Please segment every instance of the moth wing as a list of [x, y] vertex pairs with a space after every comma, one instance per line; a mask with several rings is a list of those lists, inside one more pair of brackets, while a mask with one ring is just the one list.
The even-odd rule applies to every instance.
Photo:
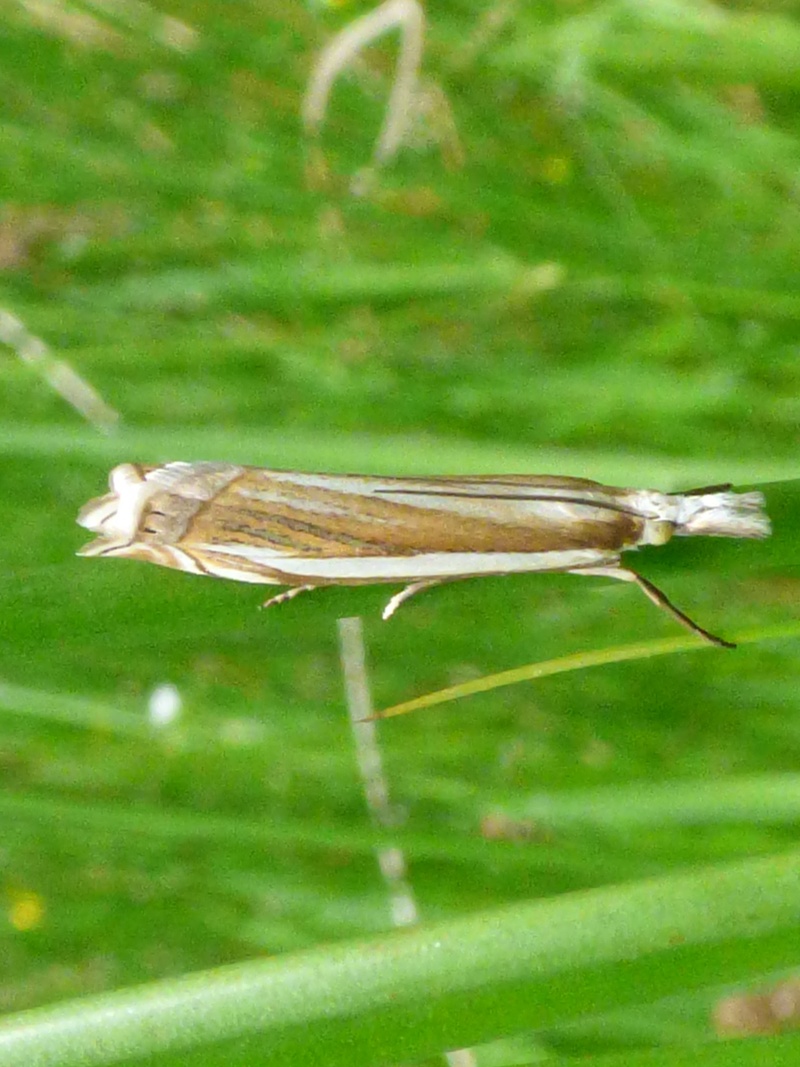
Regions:
[[413, 555], [427, 553], [508, 553], [561, 551], [576, 548], [619, 549], [637, 541], [642, 519], [622, 508], [613, 491], [581, 479], [518, 477], [399, 479], [328, 475], [308, 475], [248, 468], [205, 505], [188, 525], [184, 539], [205, 544], [248, 543], [280, 553], [320, 558]]

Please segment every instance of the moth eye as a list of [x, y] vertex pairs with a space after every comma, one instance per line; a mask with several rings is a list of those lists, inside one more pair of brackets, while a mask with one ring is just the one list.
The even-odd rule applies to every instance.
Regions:
[[111, 471], [109, 478], [109, 484], [111, 489], [119, 495], [132, 486], [141, 484], [144, 480], [135, 466], [129, 463], [125, 463], [117, 466]]
[[143, 533], [147, 533], [153, 535], [158, 535], [163, 533], [165, 525], [164, 517], [163, 513], [148, 510], [141, 516], [141, 524], [140, 528]]
[[666, 520], [651, 520], [648, 525], [650, 538], [649, 543], [653, 545], [662, 545], [668, 542], [672, 538], [674, 531], [674, 524]]

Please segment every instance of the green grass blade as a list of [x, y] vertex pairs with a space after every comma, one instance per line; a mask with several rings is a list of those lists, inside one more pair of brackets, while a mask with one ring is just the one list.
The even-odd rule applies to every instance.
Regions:
[[316, 950], [285, 958], [259, 960], [8, 1018], [0, 1028], [0, 1057], [5, 1067], [90, 1067], [118, 1063], [146, 1064], [168, 1053], [172, 1064], [241, 1065], [268, 1061], [277, 1065], [312, 1061], [348, 1065], [400, 1062], [527, 1029], [551, 1027], [627, 1004], [645, 1003], [680, 992], [792, 964], [800, 951], [800, 930], [796, 921], [800, 871], [800, 853], [793, 853], [528, 903], [364, 942]]

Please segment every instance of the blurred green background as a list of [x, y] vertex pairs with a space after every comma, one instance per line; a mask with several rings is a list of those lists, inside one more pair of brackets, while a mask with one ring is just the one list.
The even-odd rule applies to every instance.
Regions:
[[[122, 460], [220, 459], [280, 467], [391, 473], [550, 472], [671, 490], [727, 480], [764, 488], [777, 532], [767, 544], [679, 543], [640, 554], [637, 564], [703, 625], [726, 636], [761, 629], [765, 638], [731, 653], [711, 650], [569, 674], [395, 720], [379, 729], [392, 798], [423, 919], [779, 849], [796, 839], [799, 816], [600, 827], [595, 798], [671, 781], [703, 783], [797, 770], [800, 738], [796, 641], [769, 639], [769, 626], [797, 621], [797, 572], [800, 274], [800, 25], [786, 3], [438, 3], [429, 9], [419, 107], [404, 147], [363, 196], [352, 195], [351, 178], [368, 163], [391, 82], [397, 41], [382, 39], [339, 81], [319, 144], [308, 144], [299, 119], [302, 96], [319, 48], [368, 5], [88, 2], [4, 5], [0, 19], [0, 304], [8, 314], [0, 364], [0, 491], [4, 508], [0, 626], [0, 1008], [7, 1011], [231, 961], [390, 928], [343, 702], [335, 619], [363, 614], [376, 704], [381, 707], [467, 678], [577, 651], [675, 634], [675, 627], [632, 588], [545, 575], [467, 582], [427, 593], [382, 624], [385, 589], [328, 589], [260, 615], [260, 590], [119, 561], [76, 560], [78, 506], [104, 489], [109, 468]], [[645, 1007], [573, 1041], [589, 1050], [706, 1035], [708, 997], [693, 998], [673, 1018]], [[63, 360], [122, 416], [113, 433], [91, 426], [51, 387]], [[559, 828], [529, 813], [542, 795], [579, 796], [595, 797]], [[147, 715], [155, 686], [177, 685], [184, 706], [177, 722], [160, 728]], [[36, 337], [51, 354], [30, 359]]]

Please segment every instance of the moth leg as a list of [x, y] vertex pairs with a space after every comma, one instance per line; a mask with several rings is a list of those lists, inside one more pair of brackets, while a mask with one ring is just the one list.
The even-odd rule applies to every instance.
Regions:
[[290, 588], [266, 600], [260, 607], [263, 609], [287, 602], [302, 593], [317, 588], [312, 585], [298, 585]]
[[401, 591], [390, 598], [382, 612], [382, 618], [385, 622], [394, 614], [399, 606], [405, 601], [420, 591], [442, 584], [448, 579], [433, 579], [415, 582], [404, 587]]
[[736, 648], [735, 643], [730, 642], [704, 629], [674, 605], [662, 591], [647, 579], [633, 571], [622, 567], [573, 569], [570, 573], [606, 577], [631, 582], [637, 585], [648, 598], [652, 602], [672, 616], [681, 625], [710, 643], [720, 647], [729, 648]]

